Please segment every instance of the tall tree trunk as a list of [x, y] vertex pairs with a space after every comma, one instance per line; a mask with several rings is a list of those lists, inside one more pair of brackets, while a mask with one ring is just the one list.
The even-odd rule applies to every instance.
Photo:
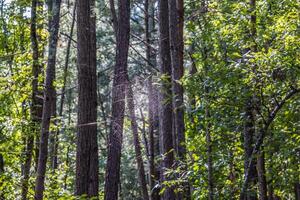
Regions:
[[[37, 171], [38, 165], [39, 152], [41, 127], [43, 111], [43, 90], [38, 88], [43, 85], [44, 81], [44, 64], [41, 63], [44, 58], [44, 53], [46, 45], [42, 43], [44, 42], [40, 34], [44, 28], [44, 21], [38, 23], [44, 15], [44, 1], [40, 0], [32, 0], [32, 8], [34, 4], [35, 9], [32, 14], [31, 31], [31, 42], [33, 54], [33, 65], [37, 64], [33, 68], [33, 74], [34, 78], [32, 81], [32, 87], [36, 86], [35, 101], [36, 101], [33, 105], [37, 102], [37, 112], [36, 119], [37, 119], [35, 132], [34, 137], [35, 137], [34, 149], [35, 155], [34, 153], [35, 165], [35, 171]], [[39, 77], [43, 78], [39, 81]]]
[[35, 185], [35, 200], [43, 200], [44, 184], [45, 176], [48, 151], [48, 143], [50, 120], [52, 112], [55, 91], [53, 83], [55, 78], [56, 53], [57, 47], [58, 35], [60, 16], [60, 10], [61, 0], [54, 0], [53, 4], [50, 34], [49, 40], [48, 59], [46, 74], [44, 93], [43, 111], [42, 120], [42, 128], [40, 140], [38, 165], [36, 182]]
[[153, 88], [152, 77], [149, 77], [148, 84], [148, 96], [149, 118], [149, 132], [148, 130], [149, 138], [149, 168], [150, 180], [149, 182], [151, 194], [151, 200], [158, 200], [160, 199], [159, 192], [159, 188], [156, 187], [156, 183], [157, 183], [159, 179], [159, 175], [158, 166], [156, 166], [155, 157], [159, 155], [159, 147], [158, 142], [159, 136], [159, 118], [157, 115], [158, 112], [154, 110], [158, 107], [157, 102], [158, 104], [156, 95], [154, 94], [155, 92]]
[[[247, 175], [249, 178], [249, 182], [248, 186], [249, 190], [246, 190], [246, 197], [245, 195], [246, 200], [256, 200], [257, 198], [256, 190], [257, 176], [257, 172], [256, 163], [257, 165], [256, 159], [251, 165], [250, 167], [249, 163], [249, 159], [251, 158], [253, 150], [255, 143], [255, 111], [253, 93], [252, 96], [247, 99], [246, 103], [244, 134], [244, 140], [245, 162], [244, 164], [245, 170], [246, 173], [248, 167], [249, 174], [245, 174], [245, 178]], [[250, 0], [249, 5], [250, 3], [250, 31], [252, 39], [254, 43], [254, 45], [250, 47], [254, 53], [255, 52], [257, 51], [257, 46], [255, 45], [256, 31], [256, 0]]]
[[[61, 121], [63, 114], [63, 109], [65, 101], [66, 89], [68, 73], [69, 63], [71, 47], [74, 29], [75, 24], [76, 6], [76, 0], [75, 2], [72, 15], [73, 16], [72, 21], [69, 37], [67, 45], [66, 55], [65, 59], [65, 63], [63, 71], [63, 85], [61, 91], [61, 98], [59, 106], [58, 120], [57, 121], [59, 124], [59, 120]], [[58, 157], [59, 137], [59, 133], [63, 130], [57, 130], [53, 139], [54, 139], [53, 144], [53, 148], [52, 152], [53, 152], [51, 159], [51, 165], [53, 169], [57, 169], [58, 167]]]
[[134, 144], [136, 156], [136, 160], [137, 162], [139, 179], [142, 191], [143, 196], [143, 200], [148, 200], [149, 198], [148, 192], [146, 179], [145, 174], [144, 165], [142, 156], [141, 149], [140, 141], [138, 131], [138, 126], [136, 120], [135, 110], [134, 101], [134, 97], [132, 87], [130, 82], [128, 80], [127, 91], [127, 100], [128, 108], [130, 116], [132, 132], [133, 134]]
[[21, 198], [23, 200], [27, 200], [28, 188], [28, 183], [31, 165], [32, 161], [32, 157], [34, 146], [34, 139], [35, 135], [38, 135], [38, 125], [41, 121], [42, 107], [38, 96], [39, 92], [38, 86], [39, 84], [38, 79], [41, 72], [41, 67], [39, 63], [39, 52], [37, 36], [37, 0], [32, 0], [31, 15], [30, 35], [32, 52], [32, 57], [33, 61], [32, 68], [32, 75], [33, 77], [31, 85], [32, 93], [31, 100], [32, 102], [30, 110], [31, 115], [32, 127], [32, 133], [27, 136], [26, 143], [25, 157], [24, 161], [23, 170], [22, 189]]
[[[161, 142], [162, 154], [164, 155], [163, 162], [162, 177], [164, 181], [171, 181], [173, 178], [169, 175], [166, 174], [168, 170], [172, 169], [174, 162], [174, 156], [172, 128], [173, 122], [172, 115], [173, 111], [172, 100], [172, 72], [170, 51], [169, 28], [169, 10], [168, 1], [164, 0], [159, 0], [159, 34], [160, 56], [160, 66], [161, 80], [160, 103], [160, 126]], [[167, 187], [163, 193], [164, 199], [171, 200], [175, 199], [174, 187]]]
[[265, 158], [264, 153], [265, 155], [263, 148], [262, 148], [258, 155], [257, 160], [257, 166], [258, 180], [259, 186], [258, 184], [259, 190], [259, 199], [262, 200], [268, 200], [267, 191], [266, 171], [265, 168]]
[[108, 153], [106, 170], [105, 187], [105, 200], [118, 200], [118, 187], [120, 180], [120, 163], [123, 134], [124, 113], [125, 107], [125, 90], [127, 78], [127, 65], [129, 44], [130, 30], [130, 0], [119, 0], [119, 11], [117, 35], [116, 60], [114, 71], [114, 76], [112, 94], [112, 110], [111, 127], [110, 133], [108, 137]]
[[78, 106], [77, 139], [76, 162], [76, 169], [75, 192], [76, 196], [86, 195], [89, 197], [98, 197], [98, 160], [97, 125], [97, 84], [96, 61], [96, 17], [94, 12], [95, 6], [95, 1], [93, 0], [85, 1], [87, 0], [77, 0], [77, 48], [78, 82]]
[[[159, 188], [156, 187], [156, 184], [159, 179], [159, 174], [157, 170], [157, 167], [155, 163], [155, 156], [159, 155], [159, 148], [156, 149], [158, 143], [157, 139], [158, 131], [158, 123], [157, 113], [154, 109], [158, 107], [157, 102], [158, 104], [154, 90], [152, 80], [152, 76], [149, 76], [147, 85], [148, 91], [148, 111], [149, 125], [148, 136], [149, 146], [148, 150], [149, 152], [149, 176], [150, 196], [151, 200], [159, 200], [160, 196], [159, 195]], [[154, 13], [154, 4], [155, 0], [145, 0], [144, 4], [145, 16], [145, 29], [146, 51], [146, 57], [150, 69], [150, 65], [156, 66], [154, 48], [153, 50], [152, 46], [153, 41], [152, 34], [155, 28]]]
[[[185, 134], [184, 111], [184, 104], [183, 95], [184, 91], [182, 85], [179, 83], [184, 74], [184, 68], [183, 66], [184, 62], [183, 58], [184, 54], [183, 30], [184, 26], [184, 13], [183, 0], [169, 0], [169, 4], [170, 40], [171, 57], [172, 65], [172, 72], [173, 82], [172, 80], [174, 100], [173, 98], [174, 131], [173, 129], [175, 143], [173, 142], [176, 146], [174, 146], [179, 160], [183, 165], [183, 171], [186, 171], [187, 168], [186, 163], [186, 153]], [[183, 187], [183, 192], [179, 192], [177, 195], [177, 199], [190, 199], [190, 192], [188, 184], [184, 183], [179, 187]]]
[[[245, 200], [256, 200], [257, 198], [256, 189], [254, 188], [256, 184], [257, 180], [256, 162], [255, 162], [250, 166], [249, 165], [249, 161], [252, 155], [254, 142], [255, 134], [255, 118], [253, 108], [253, 103], [251, 98], [249, 99], [246, 105], [245, 115], [244, 134], [244, 152], [245, 159], [244, 157], [245, 178], [247, 175], [249, 178], [248, 190], [246, 191]], [[250, 167], [248, 175], [246, 174], [247, 170]]]
[[[58, 132], [54, 129], [50, 131], [49, 136], [50, 140], [49, 138], [50, 146], [49, 144], [50, 160], [50, 166], [52, 170], [56, 170], [58, 166], [57, 167], [57, 163], [56, 146], [58, 137], [57, 133]], [[56, 113], [57, 107], [57, 93], [55, 88], [54, 87], [53, 95], [53, 99], [51, 111], [51, 119], [52, 117], [51, 123], [55, 126], [57, 125], [57, 121], [56, 116], [57, 118], [57, 111]]]

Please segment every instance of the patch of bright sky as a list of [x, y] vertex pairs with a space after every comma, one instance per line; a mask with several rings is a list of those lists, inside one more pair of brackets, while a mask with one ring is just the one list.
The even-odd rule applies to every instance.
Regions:
[[[24, 17], [29, 18], [30, 18], [31, 14], [31, 8], [30, 7], [26, 7], [24, 11]], [[6, 7], [14, 1], [15, 0], [6, 0], [2, 1], [4, 2], [4, 7]]]

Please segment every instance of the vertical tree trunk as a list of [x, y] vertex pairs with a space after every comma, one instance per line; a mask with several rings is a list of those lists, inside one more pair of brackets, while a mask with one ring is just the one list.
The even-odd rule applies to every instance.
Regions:
[[245, 200], [256, 200], [257, 198], [256, 189], [254, 188], [256, 184], [257, 180], [256, 162], [252, 162], [254, 163], [249, 167], [249, 162], [250, 158], [252, 155], [254, 142], [255, 132], [255, 119], [253, 111], [252, 99], [250, 99], [246, 104], [245, 116], [244, 133], [244, 154], [245, 158], [244, 164], [245, 172], [247, 172], [247, 169], [250, 167], [249, 171], [249, 175], [245, 174], [245, 178], [247, 175], [249, 178], [248, 190], [246, 190]]
[[110, 133], [108, 139], [108, 153], [106, 170], [105, 187], [105, 200], [118, 200], [118, 187], [120, 180], [120, 163], [123, 133], [124, 114], [125, 106], [125, 87], [127, 79], [127, 64], [129, 44], [130, 30], [130, 0], [119, 0], [119, 16], [117, 25], [118, 25], [117, 33], [116, 62], [114, 70], [114, 76], [112, 94], [112, 112], [111, 127]]
[[95, 6], [95, 1], [93, 0], [85, 1], [87, 0], [77, 0], [77, 61], [78, 71], [78, 106], [77, 139], [76, 162], [76, 169], [75, 192], [76, 196], [86, 195], [89, 197], [98, 197], [98, 160], [97, 127], [97, 84], [96, 61], [96, 17], [94, 12]]
[[262, 147], [261, 150], [258, 155], [257, 160], [257, 166], [258, 180], [259, 186], [258, 184], [259, 190], [259, 199], [262, 200], [268, 200], [267, 191], [266, 171], [265, 168], [265, 160], [264, 151]]
[[[209, 194], [208, 197], [209, 200], [213, 200], [214, 198], [214, 188], [213, 169], [213, 164], [212, 153], [212, 149], [211, 130], [210, 114], [209, 109], [207, 104], [205, 109], [206, 131], [206, 138], [207, 154], [207, 158], [208, 176], [208, 190]], [[206, 93], [207, 93], [206, 95], [208, 94], [208, 90]], [[208, 105], [208, 100], [207, 103]]]
[[[41, 132], [40, 128], [41, 128], [43, 108], [43, 90], [38, 88], [44, 84], [44, 64], [41, 63], [44, 58], [44, 52], [46, 45], [42, 43], [44, 42], [42, 38], [39, 34], [44, 28], [44, 21], [38, 23], [44, 15], [44, 1], [38, 0], [32, 0], [32, 4], [35, 4], [34, 19], [31, 24], [31, 42], [33, 53], [33, 62], [36, 63], [36, 66], [33, 66], [33, 72], [34, 80], [32, 81], [33, 85], [32, 87], [36, 86], [35, 100], [37, 104], [37, 120], [35, 132], [34, 151], [35, 152], [34, 156], [35, 162], [35, 171], [37, 171], [38, 166], [40, 134]], [[43, 77], [41, 81], [39, 81], [39, 77]], [[32, 15], [33, 18], [33, 12]]]
[[[58, 137], [57, 133], [58, 132], [54, 129], [50, 131], [49, 136], [50, 140], [49, 138], [50, 146], [49, 144], [50, 160], [50, 166], [52, 170], [56, 170], [58, 166], [57, 167], [57, 163], [56, 146]], [[57, 125], [57, 121], [56, 116], [57, 118], [57, 111], [56, 113], [57, 107], [57, 93], [55, 88], [54, 87], [53, 94], [53, 99], [51, 111], [51, 119], [52, 117], [51, 123], [55, 126]]]
[[32, 157], [34, 146], [34, 139], [35, 135], [38, 135], [38, 125], [41, 121], [41, 107], [40, 102], [38, 98], [39, 91], [38, 86], [38, 78], [41, 71], [41, 67], [39, 63], [39, 53], [37, 35], [37, 30], [36, 26], [37, 22], [37, 0], [32, 0], [31, 15], [30, 35], [32, 52], [32, 57], [33, 61], [32, 68], [32, 75], [33, 77], [31, 85], [32, 93], [31, 100], [32, 102], [30, 110], [31, 115], [32, 127], [32, 133], [27, 136], [26, 143], [25, 157], [24, 161], [23, 170], [22, 189], [21, 198], [23, 200], [27, 200], [28, 187], [28, 183], [31, 165], [32, 161]]
[[52, 108], [54, 99], [54, 88], [53, 84], [55, 77], [56, 54], [57, 46], [59, 25], [60, 15], [60, 10], [61, 0], [54, 0], [53, 4], [50, 34], [49, 41], [48, 60], [46, 72], [45, 86], [44, 91], [44, 96], [42, 122], [42, 128], [40, 140], [38, 165], [36, 182], [35, 185], [35, 200], [43, 200], [44, 184], [45, 176], [48, 151], [48, 143], [50, 120], [52, 112]]
[[[172, 142], [177, 146], [174, 146], [179, 160], [184, 166], [183, 170], [186, 171], [186, 155], [185, 134], [184, 111], [184, 104], [183, 95], [184, 91], [182, 86], [179, 82], [184, 74], [183, 60], [184, 46], [183, 38], [184, 18], [184, 13], [183, 0], [169, 0], [169, 5], [170, 41], [171, 56], [172, 66], [172, 75], [173, 79], [172, 83], [173, 87], [173, 93], [174, 97], [173, 101], [173, 105], [174, 113], [173, 111], [174, 127], [174, 138], [175, 142]], [[177, 199], [190, 199], [190, 192], [188, 184], [183, 184], [179, 187], [183, 187], [183, 192], [177, 193]]]
[[[1, 179], [1, 177], [4, 172], [4, 159], [2, 154], [0, 152], [0, 177]], [[2, 189], [0, 192], [0, 199], [3, 199], [4, 200], [4, 190]], [[2, 180], [0, 179], [0, 188], [3, 188], [3, 184]]]
[[[244, 140], [245, 162], [245, 171], [246, 173], [248, 167], [250, 167], [248, 176], [249, 178], [249, 182], [248, 186], [249, 190], [246, 190], [246, 197], [245, 195], [246, 200], [256, 200], [257, 196], [255, 187], [257, 182], [257, 173], [256, 166], [257, 162], [254, 161], [253, 164], [249, 165], [249, 160], [252, 155], [254, 145], [255, 133], [255, 116], [254, 112], [255, 110], [253, 101], [253, 97], [249, 97], [246, 103], [245, 119], [244, 136]], [[250, 31], [252, 39], [255, 43], [256, 33], [256, 0], [250, 0]], [[254, 44], [251, 48], [252, 48], [253, 52], [257, 52], [257, 46]], [[245, 174], [246, 178], [247, 174]]]
[[174, 115], [175, 133], [177, 140], [175, 143], [177, 145], [175, 148], [179, 158], [184, 162], [185, 158], [186, 151], [185, 144], [185, 137], [184, 130], [185, 132], [184, 120], [184, 116], [183, 93], [183, 87], [179, 82], [182, 77], [184, 73], [183, 62], [183, 0], [169, 0], [169, 7], [170, 13], [169, 11], [170, 27], [170, 43], [172, 66], [173, 87], [174, 99]]
[[[172, 72], [170, 51], [169, 28], [169, 10], [168, 1], [164, 0], [159, 0], [159, 34], [160, 56], [160, 72], [162, 77], [161, 80], [160, 103], [160, 122], [161, 140], [162, 154], [164, 155], [163, 162], [162, 176], [164, 181], [171, 181], [173, 178], [165, 173], [173, 167], [174, 161], [174, 156], [172, 128], [173, 123], [172, 116], [173, 111], [172, 104]], [[164, 199], [171, 200], [175, 199], [174, 187], [167, 187], [163, 193]]]
[[149, 118], [149, 137], [149, 168], [150, 180], [149, 182], [151, 194], [151, 200], [158, 200], [160, 199], [159, 192], [159, 188], [155, 187], [157, 182], [159, 179], [159, 174], [158, 169], [155, 162], [155, 157], [159, 155], [159, 150], [158, 141], [156, 141], [160, 138], [158, 136], [158, 132], [159, 120], [157, 114], [159, 112], [155, 112], [155, 107], [157, 107], [157, 101], [156, 96], [154, 93], [152, 81], [152, 77], [149, 77], [148, 84], [148, 96]]
[[133, 134], [134, 144], [136, 156], [136, 160], [137, 162], [139, 179], [142, 191], [143, 196], [143, 200], [148, 200], [149, 198], [148, 193], [146, 180], [144, 166], [142, 157], [140, 141], [138, 133], [138, 126], [136, 120], [135, 110], [134, 101], [134, 97], [132, 87], [130, 82], [128, 80], [127, 91], [127, 100], [128, 108], [130, 116], [132, 132]]
[[[148, 133], [149, 149], [148, 147], [149, 155], [149, 176], [150, 196], [151, 200], [159, 200], [159, 188], [155, 187], [158, 180], [159, 180], [159, 176], [155, 162], [155, 156], [159, 155], [159, 150], [155, 148], [157, 145], [158, 124], [157, 113], [154, 109], [158, 106], [157, 104], [157, 100], [155, 99], [156, 95], [154, 93], [152, 79], [152, 75], [148, 80], [147, 86], [148, 90], [148, 108], [149, 128]], [[145, 16], [145, 29], [146, 51], [146, 58], [148, 62], [148, 65], [156, 66], [155, 58], [155, 54], [153, 48], [152, 50], [152, 45], [153, 41], [152, 34], [154, 30], [155, 23], [154, 18], [154, 0], [145, 0], [144, 4]]]
[[[73, 35], [75, 23], [76, 7], [76, 0], [74, 5], [73, 12], [72, 17], [73, 15], [72, 22], [69, 37], [67, 45], [66, 55], [65, 59], [65, 63], [63, 71], [63, 80], [61, 92], [61, 98], [59, 106], [59, 110], [58, 117], [60, 121], [63, 115], [63, 108], [65, 101], [66, 89], [68, 73], [69, 63], [71, 46]], [[54, 139], [53, 144], [53, 153], [51, 159], [51, 165], [53, 169], [57, 169], [58, 167], [58, 156], [59, 138], [59, 134], [61, 130], [57, 130], [53, 139]]]
[[294, 186], [295, 196], [295, 200], [300, 200], [300, 183], [298, 182], [299, 183], [295, 183]]

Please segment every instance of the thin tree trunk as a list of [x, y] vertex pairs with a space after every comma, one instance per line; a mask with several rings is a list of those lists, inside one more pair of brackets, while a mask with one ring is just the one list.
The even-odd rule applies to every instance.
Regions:
[[39, 153], [39, 159], [38, 163], [37, 176], [35, 186], [35, 200], [43, 200], [44, 184], [45, 176], [48, 151], [48, 143], [50, 120], [52, 112], [55, 90], [53, 84], [55, 77], [56, 53], [57, 47], [58, 35], [60, 16], [60, 10], [61, 0], [54, 0], [53, 3], [52, 15], [49, 41], [48, 60], [46, 72], [45, 86], [44, 93], [43, 111], [42, 122], [42, 128], [40, 140]]
[[117, 34], [116, 61], [114, 72], [114, 76], [112, 94], [112, 112], [111, 127], [110, 133], [108, 139], [108, 153], [106, 170], [105, 187], [105, 200], [118, 200], [118, 187], [120, 180], [120, 163], [123, 134], [124, 113], [125, 107], [125, 89], [127, 78], [127, 65], [129, 44], [130, 30], [130, 0], [119, 0], [119, 13]]
[[25, 159], [23, 169], [23, 173], [22, 188], [21, 199], [23, 200], [27, 200], [28, 188], [28, 183], [30, 172], [32, 157], [33, 148], [34, 142], [34, 138], [32, 135], [28, 137], [26, 142]]
[[[193, 126], [195, 123], [195, 121], [193, 113], [194, 109], [195, 111], [196, 105], [196, 98], [194, 94], [192, 94], [190, 95], [188, 100], [189, 100], [190, 111], [189, 116], [190, 122]], [[192, 50], [189, 54], [189, 56], [191, 60], [192, 63], [190, 68], [189, 71], [189, 75], [191, 76], [193, 76], [197, 73], [197, 69], [196, 62], [193, 56], [194, 50]]]
[[38, 88], [38, 78], [40, 73], [39, 54], [36, 25], [37, 23], [37, 0], [32, 0], [31, 15], [31, 20], [30, 33], [32, 53], [33, 64], [32, 65], [32, 75], [33, 77], [31, 85], [32, 93], [32, 105], [30, 109], [32, 125], [33, 129], [31, 130], [34, 132], [28, 135], [26, 141], [26, 147], [23, 171], [22, 187], [21, 198], [23, 200], [27, 200], [28, 188], [28, 183], [30, 171], [32, 160], [34, 145], [34, 139], [35, 135], [38, 135], [38, 125], [41, 121], [41, 110], [40, 102], [38, 98], [39, 91]]
[[141, 132], [142, 132], [144, 147], [145, 147], [146, 155], [149, 161], [149, 146], [147, 137], [146, 126], [146, 120], [143, 113], [142, 108], [139, 109], [141, 115], [142, 125]]
[[147, 187], [146, 179], [145, 174], [144, 166], [142, 157], [140, 141], [138, 133], [138, 126], [136, 120], [135, 110], [134, 101], [134, 97], [132, 87], [130, 82], [128, 80], [127, 91], [127, 102], [130, 116], [132, 132], [133, 134], [135, 151], [136, 155], [136, 160], [137, 162], [139, 179], [142, 191], [143, 196], [143, 200], [148, 200], [149, 198]]
[[[50, 144], [49, 146], [50, 162], [50, 166], [52, 170], [56, 170], [57, 168], [57, 162], [56, 147], [58, 135], [57, 136], [57, 131], [54, 129], [55, 130], [51, 130], [49, 134], [49, 140]], [[55, 127], [57, 125], [57, 121], [56, 116], [57, 118], [57, 111], [56, 113], [57, 107], [57, 93], [55, 88], [54, 87], [53, 94], [53, 99], [51, 111], [51, 122], [54, 126]]]
[[[212, 152], [212, 148], [211, 129], [210, 114], [209, 109], [207, 104], [205, 109], [206, 127], [206, 139], [207, 153], [207, 157], [208, 175], [208, 189], [209, 193], [208, 198], [209, 200], [213, 200], [214, 198], [214, 188], [213, 169], [213, 165]], [[207, 93], [208, 95], [208, 92]], [[207, 103], [208, 105], [208, 102]]]
[[258, 175], [259, 191], [259, 199], [262, 200], [268, 200], [267, 191], [266, 171], [265, 168], [265, 159], [264, 152], [263, 148], [262, 148], [258, 155], [257, 160], [257, 171]]
[[152, 77], [149, 77], [148, 84], [148, 96], [149, 118], [149, 137], [149, 168], [150, 180], [149, 182], [151, 194], [151, 200], [158, 200], [160, 199], [159, 192], [159, 188], [156, 187], [156, 183], [158, 182], [159, 178], [159, 172], [155, 162], [155, 157], [159, 155], [159, 148], [158, 141], [157, 141], [159, 138], [158, 133], [159, 120], [157, 114], [159, 112], [155, 112], [155, 107], [157, 107], [157, 101], [156, 96], [153, 89]]
[[[75, 24], [76, 6], [76, 0], [74, 5], [73, 12], [72, 17], [73, 15], [69, 38], [67, 45], [66, 55], [65, 59], [65, 63], [63, 73], [63, 85], [61, 91], [61, 98], [59, 106], [59, 110], [58, 117], [60, 121], [63, 115], [63, 108], [65, 101], [65, 97], [67, 81], [69, 64], [70, 54], [71, 47], [74, 29]], [[53, 139], [54, 139], [53, 143], [53, 153], [51, 159], [51, 165], [53, 169], [57, 169], [58, 167], [58, 158], [59, 134], [62, 130], [57, 130]]]
[[[3, 181], [2, 181], [1, 177], [4, 172], [4, 159], [2, 154], [0, 152], [0, 188], [3, 188]], [[2, 189], [0, 192], [0, 199], [3, 200], [1, 199], [5, 200], [4, 197], [4, 190]]]
[[[167, 171], [173, 169], [174, 159], [173, 139], [172, 130], [173, 122], [172, 115], [173, 111], [172, 100], [172, 72], [170, 51], [169, 28], [169, 10], [168, 1], [164, 0], [159, 0], [159, 32], [160, 54], [160, 62], [161, 67], [160, 71], [162, 78], [160, 96], [160, 123], [161, 139], [162, 154], [164, 155], [162, 172], [163, 174], [162, 180], [166, 181], [170, 181], [174, 178], [170, 175], [166, 175]], [[163, 195], [164, 199], [171, 200], [175, 199], [174, 187], [166, 187]]]
[[77, 0], [77, 46], [78, 84], [78, 105], [77, 138], [76, 161], [76, 169], [75, 192], [76, 196], [86, 195], [89, 197], [98, 197], [98, 187], [99, 183], [98, 178], [98, 161], [97, 116], [97, 84], [96, 61], [96, 17], [94, 12], [95, 6], [95, 1], [93, 0], [85, 1], [87, 0]]
[[[41, 129], [40, 129], [42, 121], [43, 109], [43, 93], [44, 91], [39, 89], [39, 86], [43, 86], [44, 81], [44, 65], [41, 61], [45, 58], [44, 57], [45, 44], [41, 48], [38, 46], [44, 42], [42, 38], [38, 33], [44, 29], [44, 22], [38, 23], [44, 14], [44, 1], [38, 0], [32, 0], [32, 4], [35, 4], [34, 18], [31, 24], [31, 42], [33, 53], [33, 65], [37, 65], [33, 67], [33, 74], [34, 78], [32, 82], [33, 86], [31, 87], [36, 87], [35, 100], [36, 102], [32, 104], [34, 105], [37, 103], [36, 128], [34, 137], [35, 137], [34, 149], [35, 155], [34, 153], [35, 159], [35, 170], [37, 173], [39, 155], [40, 137]], [[41, 81], [39, 81], [39, 77], [43, 77]]]
[[[153, 89], [152, 76], [149, 76], [147, 85], [148, 91], [148, 113], [149, 123], [148, 136], [149, 146], [148, 150], [149, 154], [149, 176], [150, 196], [151, 200], [160, 200], [159, 193], [159, 188], [156, 187], [156, 184], [159, 179], [159, 175], [157, 169], [155, 165], [155, 158], [159, 153], [158, 148], [155, 152], [156, 143], [155, 139], [159, 139], [155, 136], [158, 132], [158, 123], [155, 116], [156, 114], [155, 109], [158, 105], [156, 104], [155, 95]], [[152, 48], [152, 33], [154, 30], [155, 23], [154, 18], [154, 0], [144, 0], [145, 20], [145, 40], [147, 44], [146, 47], [146, 58], [148, 62], [148, 65], [156, 66], [155, 60], [155, 56], [154, 51]]]

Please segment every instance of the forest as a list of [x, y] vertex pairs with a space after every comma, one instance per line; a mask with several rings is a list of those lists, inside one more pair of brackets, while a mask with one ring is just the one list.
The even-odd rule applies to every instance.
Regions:
[[214, 200], [300, 200], [300, 0], [0, 0], [0, 200]]

